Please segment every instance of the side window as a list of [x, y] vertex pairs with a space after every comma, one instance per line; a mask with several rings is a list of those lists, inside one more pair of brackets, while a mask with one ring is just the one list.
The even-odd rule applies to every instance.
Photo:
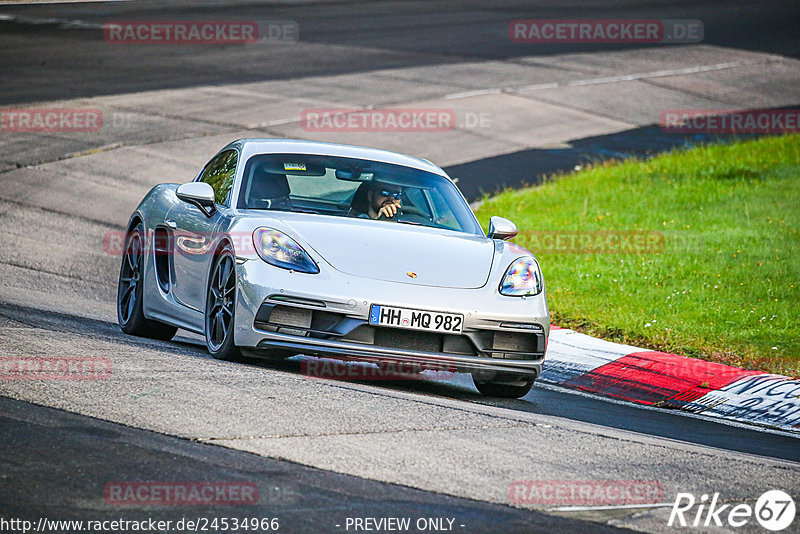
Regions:
[[433, 205], [435, 222], [439, 225], [446, 228], [460, 231], [464, 231], [455, 215], [451, 210], [447, 202], [438, 190], [434, 189], [428, 191], [428, 197]]
[[418, 214], [429, 219], [433, 217], [432, 216], [428, 203], [421, 189], [410, 187], [405, 189], [404, 194], [403, 208], [406, 210], [410, 209], [419, 212]]
[[215, 193], [215, 201], [219, 204], [225, 204], [233, 185], [238, 159], [238, 153], [235, 149], [220, 154], [207, 164], [201, 176], [200, 181], [207, 183], [212, 187]]

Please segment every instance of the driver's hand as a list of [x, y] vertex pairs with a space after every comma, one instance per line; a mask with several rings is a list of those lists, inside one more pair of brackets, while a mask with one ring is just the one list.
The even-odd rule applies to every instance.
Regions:
[[378, 218], [384, 217], [389, 218], [393, 218], [397, 213], [401, 206], [400, 200], [396, 199], [383, 205], [380, 209], [378, 213]]

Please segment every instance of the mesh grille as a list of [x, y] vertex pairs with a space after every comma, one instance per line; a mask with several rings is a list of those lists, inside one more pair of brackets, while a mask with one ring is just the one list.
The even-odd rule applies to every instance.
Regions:
[[442, 352], [442, 336], [439, 334], [424, 332], [382, 328], [375, 331], [375, 345], [389, 348], [406, 349], [433, 352]]
[[507, 350], [525, 352], [536, 352], [537, 348], [537, 336], [524, 333], [511, 332], [495, 331], [493, 340], [492, 349], [497, 350]]
[[272, 311], [269, 317], [269, 323], [283, 325], [306, 328], [309, 328], [311, 324], [311, 310], [278, 305]]

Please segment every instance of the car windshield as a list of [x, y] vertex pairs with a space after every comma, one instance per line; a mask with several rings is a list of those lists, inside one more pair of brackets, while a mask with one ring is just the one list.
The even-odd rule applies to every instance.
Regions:
[[263, 154], [250, 157], [245, 164], [238, 204], [239, 208], [302, 212], [344, 217], [375, 218], [383, 203], [393, 203], [398, 209], [390, 217], [378, 216], [377, 222], [387, 221], [440, 228], [480, 235], [484, 235], [470, 209], [452, 182], [439, 175], [404, 166], [367, 160], [331, 156], [300, 154]]

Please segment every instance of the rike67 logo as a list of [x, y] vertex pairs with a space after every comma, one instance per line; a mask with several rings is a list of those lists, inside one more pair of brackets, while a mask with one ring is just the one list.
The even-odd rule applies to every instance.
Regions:
[[698, 502], [693, 494], [687, 493], [678, 493], [672, 508], [668, 522], [669, 527], [688, 527], [706, 529], [712, 526], [719, 527], [728, 526], [736, 528], [750, 523], [753, 518], [765, 529], [772, 531], [782, 531], [793, 523], [796, 512], [795, 503], [791, 496], [780, 490], [770, 490], [761, 495], [753, 506], [747, 503], [731, 504], [720, 504], [719, 493], [714, 493], [710, 500], [708, 494], [703, 494]]

